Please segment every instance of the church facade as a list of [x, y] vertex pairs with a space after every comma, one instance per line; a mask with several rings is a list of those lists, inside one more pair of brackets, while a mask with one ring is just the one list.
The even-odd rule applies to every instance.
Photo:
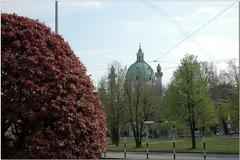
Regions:
[[141, 44], [139, 44], [139, 48], [137, 54], [136, 53], [137, 59], [127, 70], [126, 78], [127, 82], [131, 85], [133, 85], [140, 82], [144, 82], [144, 84], [149, 85], [154, 85], [155, 89], [156, 87], [157, 92], [161, 99], [162, 99], [163, 95], [162, 82], [162, 78], [163, 74], [161, 71], [161, 67], [159, 63], [156, 68], [156, 73], [151, 67], [151, 66], [144, 61], [144, 54], [141, 48]]

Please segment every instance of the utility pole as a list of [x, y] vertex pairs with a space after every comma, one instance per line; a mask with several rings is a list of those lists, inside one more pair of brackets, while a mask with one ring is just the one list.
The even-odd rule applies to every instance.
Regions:
[[[240, 0], [239, 2], [239, 6], [238, 10], [239, 8], [238, 14], [239, 18], [238, 16], [239, 20], [239, 25], [238, 27], [239, 31], [238, 29], [239, 33], [239, 43], [240, 41]], [[238, 64], [239, 73], [240, 75], [240, 44], [239, 46], [239, 66]], [[240, 86], [238, 89], [239, 95], [240, 93]], [[239, 104], [240, 102], [240, 97], [239, 99]], [[240, 80], [239, 78], [238, 81]], [[240, 114], [240, 109], [239, 112]]]
[[55, 1], [55, 33], [58, 34], [58, 1]]

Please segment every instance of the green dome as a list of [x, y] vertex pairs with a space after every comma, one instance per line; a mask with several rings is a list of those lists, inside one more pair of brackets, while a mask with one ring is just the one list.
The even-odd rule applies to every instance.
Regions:
[[154, 72], [150, 65], [149, 65], [144, 61], [143, 57], [144, 55], [141, 49], [141, 47], [140, 45], [137, 55], [137, 61], [129, 67], [127, 73], [126, 77], [128, 82], [133, 83], [138, 81], [153, 82], [154, 78]]

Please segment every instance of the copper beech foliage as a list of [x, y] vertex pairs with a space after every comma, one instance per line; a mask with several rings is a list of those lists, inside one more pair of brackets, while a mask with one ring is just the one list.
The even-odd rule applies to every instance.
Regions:
[[106, 130], [105, 121], [105, 115], [97, 94], [90, 79], [86, 74], [86, 69], [76, 56], [62, 37], [53, 33], [50, 28], [35, 20], [33, 20], [13, 14], [1, 14], [1, 76], [2, 80], [1, 85], [1, 140], [2, 158], [74, 158], [83, 159], [88, 158], [95, 159], [100, 158], [101, 154], [106, 150], [106, 145], [105, 134]]

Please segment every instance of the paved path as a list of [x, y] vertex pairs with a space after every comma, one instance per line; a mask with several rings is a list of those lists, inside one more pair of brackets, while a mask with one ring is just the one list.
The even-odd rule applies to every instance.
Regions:
[[[239, 160], [239, 155], [237, 154], [207, 154], [207, 160]], [[199, 153], [176, 153], [176, 160], [203, 160], [203, 154]], [[171, 153], [152, 152], [151, 152], [149, 155], [149, 159], [152, 160], [169, 160], [173, 159], [173, 154]], [[146, 159], [146, 154], [143, 152], [127, 152], [127, 159]], [[106, 155], [106, 159], [113, 159], [120, 158], [120, 159], [124, 158], [124, 156], [123, 152], [107, 152]]]

